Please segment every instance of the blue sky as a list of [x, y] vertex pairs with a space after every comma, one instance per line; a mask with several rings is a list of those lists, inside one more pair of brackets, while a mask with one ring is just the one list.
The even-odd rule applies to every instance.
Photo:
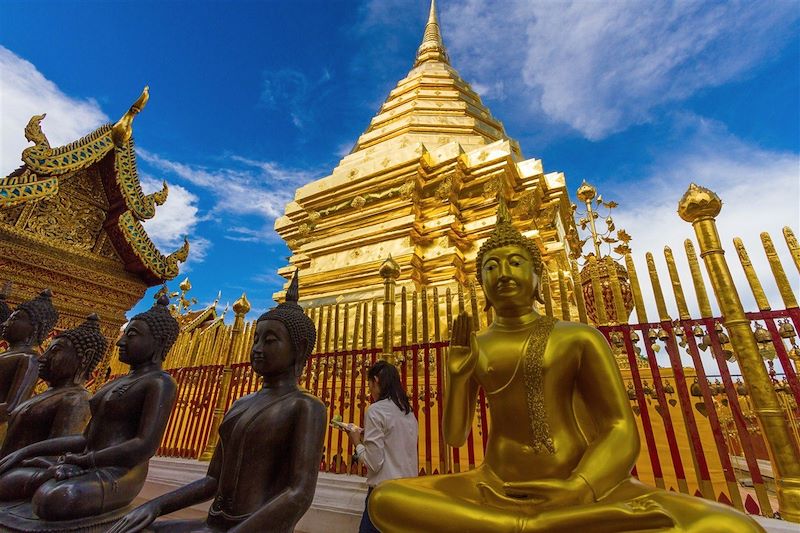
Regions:
[[[152, 98], [134, 124], [141, 174], [147, 188], [166, 178], [171, 187], [170, 200], [146, 226], [166, 254], [178, 246], [182, 235], [187, 233], [194, 248], [186, 269], [200, 303], [208, 303], [222, 290], [222, 302], [235, 300], [245, 289], [256, 311], [266, 309], [282, 280], [275, 273], [290, 253], [271, 228], [297, 186], [327, 175], [363, 131], [392, 87], [410, 70], [427, 15], [428, 0], [208, 2], [5, 2], [0, 7], [0, 171], [6, 174], [18, 165], [25, 123], [33, 113], [49, 113], [42, 126], [54, 146], [67, 143], [122, 114], [147, 84]], [[756, 256], [759, 231], [769, 230], [777, 240], [784, 224], [800, 230], [800, 179], [800, 3], [793, 1], [747, 2], [563, 2], [439, 0], [440, 21], [453, 66], [472, 84], [527, 157], [541, 158], [547, 171], [565, 171], [571, 193], [584, 178], [621, 203], [617, 221], [633, 235], [634, 250], [659, 252], [666, 242], [677, 249], [692, 230], [675, 215], [676, 202], [692, 179], [717, 191], [726, 203], [720, 223], [725, 240], [740, 234]]]

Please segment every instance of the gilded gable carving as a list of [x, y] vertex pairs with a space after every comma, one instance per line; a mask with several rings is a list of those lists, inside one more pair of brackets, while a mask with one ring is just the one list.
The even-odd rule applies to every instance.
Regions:
[[118, 261], [121, 261], [118, 254], [115, 249], [111, 240], [106, 237], [98, 253], [100, 255], [104, 257]]
[[103, 210], [81, 198], [72, 198], [62, 191], [56, 197], [43, 200], [37, 203], [26, 225], [25, 230], [45, 238], [55, 241], [63, 246], [88, 250], [92, 249], [105, 221], [106, 215]]
[[0, 208], [0, 222], [5, 223], [10, 225], [14, 225], [19, 218], [25, 206], [23, 205], [19, 205], [14, 207], [8, 208]]

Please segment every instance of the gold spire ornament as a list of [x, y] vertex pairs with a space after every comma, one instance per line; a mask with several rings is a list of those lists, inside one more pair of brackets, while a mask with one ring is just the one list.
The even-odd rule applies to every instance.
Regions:
[[145, 86], [139, 98], [133, 103], [129, 109], [112, 128], [112, 139], [116, 147], [122, 148], [132, 136], [132, 124], [135, 117], [145, 106], [149, 99], [149, 86]]
[[422, 41], [418, 49], [415, 63], [415, 67], [427, 61], [438, 61], [444, 63], [449, 64], [449, 59], [442, 39], [440, 27], [438, 19], [435, 0], [431, 0], [428, 22], [427, 20]]
[[[634, 307], [634, 297], [626, 268], [613, 258], [613, 254], [624, 256], [630, 253], [629, 243], [632, 238], [624, 229], [617, 229], [611, 213], [619, 205], [614, 201], [605, 201], [594, 186], [584, 180], [576, 192], [577, 199], [584, 204], [585, 212], [578, 212], [578, 207], [573, 203], [573, 212], [580, 217], [577, 223], [581, 230], [590, 232], [588, 236], [581, 240], [577, 228], [571, 228], [567, 238], [572, 259], [585, 261], [579, 274], [588, 316], [594, 324], [599, 325], [607, 323], [627, 323], [627, 319]], [[614, 291], [618, 284], [623, 306], [615, 306]], [[583, 255], [583, 246], [591, 240], [593, 251]], [[606, 216], [601, 216], [598, 209], [602, 207], [607, 210]], [[606, 228], [599, 227], [597, 221], [602, 219]], [[593, 278], [598, 288], [593, 287]], [[604, 247], [608, 250], [604, 255], [603, 251]], [[595, 295], [599, 298], [601, 302], [596, 301]]]

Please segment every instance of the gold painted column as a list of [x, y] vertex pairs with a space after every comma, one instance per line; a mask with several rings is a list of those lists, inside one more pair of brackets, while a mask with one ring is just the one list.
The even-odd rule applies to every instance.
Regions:
[[400, 267], [398, 263], [394, 261], [390, 254], [381, 266], [379, 271], [384, 283], [382, 350], [381, 357], [394, 364], [395, 360], [392, 350], [393, 346], [394, 332], [395, 291], [396, 285], [396, 281], [399, 277], [400, 273]]
[[218, 441], [218, 430], [225, 412], [225, 406], [230, 388], [232, 375], [231, 364], [234, 356], [239, 350], [244, 324], [245, 315], [250, 311], [251, 305], [244, 294], [232, 305], [235, 315], [234, 323], [231, 332], [231, 339], [224, 366], [220, 388], [216, 406], [214, 410], [212, 424], [207, 445], [199, 459], [203, 461], [210, 461], [212, 457]]
[[714, 218], [721, 212], [722, 203], [716, 193], [692, 183], [678, 204], [678, 213], [682, 219], [693, 225], [703, 259], [732, 343], [737, 353], [741, 371], [746, 380], [752, 401], [768, 446], [774, 470], [779, 508], [782, 518], [794, 522], [800, 522], [800, 459], [792, 441], [777, 395], [771, 383], [759, 352], [758, 347], [726, 262]]

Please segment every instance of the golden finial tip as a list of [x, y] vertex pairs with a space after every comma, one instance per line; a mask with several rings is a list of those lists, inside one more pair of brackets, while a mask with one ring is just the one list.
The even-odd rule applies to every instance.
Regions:
[[442, 40], [440, 28], [438, 20], [435, 0], [431, 1], [428, 21], [426, 24], [422, 42], [418, 49], [415, 65], [416, 66], [427, 61], [440, 61], [446, 63], [450, 63]]
[[192, 286], [190, 281], [188, 277], [187, 277], [179, 284], [179, 288], [183, 291], [187, 291], [191, 290]]
[[149, 86], [145, 86], [141, 94], [128, 110], [112, 128], [111, 137], [116, 147], [121, 148], [129, 141], [132, 135], [132, 123], [134, 118], [145, 106], [149, 99]]
[[678, 204], [678, 215], [685, 221], [691, 223], [706, 218], [714, 218], [720, 213], [722, 206], [722, 202], [718, 195], [709, 189], [700, 186], [692, 182]]
[[380, 268], [379, 272], [382, 278], [386, 279], [390, 278], [393, 279], [397, 279], [400, 274], [400, 266], [392, 257], [390, 253], [387, 258], [382, 264]]
[[251, 309], [251, 305], [246, 296], [246, 292], [243, 292], [240, 298], [235, 301], [232, 307], [233, 310], [236, 315], [244, 315], [248, 313]]
[[582, 184], [577, 190], [576, 195], [578, 199], [585, 203], [591, 201], [595, 197], [597, 192], [596, 188], [592, 185], [583, 180]]

